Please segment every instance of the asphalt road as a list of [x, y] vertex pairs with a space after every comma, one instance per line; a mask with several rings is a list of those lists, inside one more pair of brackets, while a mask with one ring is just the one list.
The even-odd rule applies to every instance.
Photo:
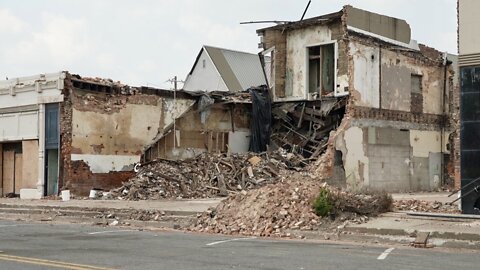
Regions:
[[193, 269], [314, 269], [430, 269], [480, 269], [480, 252], [434, 249], [416, 249], [408, 247], [363, 246], [338, 242], [324, 242], [239, 238], [217, 235], [190, 234], [178, 232], [162, 232], [140, 231], [122, 228], [106, 228], [82, 225], [55, 225], [23, 223], [0, 221], [0, 269], [16, 270], [21, 269], [63, 269], [86, 270], [135, 269], [178, 269], [182, 270]]

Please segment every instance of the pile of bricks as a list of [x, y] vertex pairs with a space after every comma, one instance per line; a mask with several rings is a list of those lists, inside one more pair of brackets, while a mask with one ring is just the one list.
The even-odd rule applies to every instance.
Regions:
[[285, 152], [277, 151], [272, 153], [254, 154], [219, 154], [205, 153], [195, 158], [180, 161], [158, 160], [144, 164], [136, 175], [119, 188], [110, 191], [104, 198], [111, 199], [138, 200], [151, 200], [167, 198], [201, 198], [226, 196], [257, 188], [280, 180], [289, 173], [288, 164], [297, 157]]
[[[341, 189], [328, 186], [306, 174], [297, 173], [275, 184], [271, 184], [245, 193], [232, 195], [221, 203], [214, 209], [208, 210], [199, 217], [198, 222], [190, 227], [192, 231], [238, 235], [289, 237], [293, 236], [292, 232], [300, 236], [302, 231], [307, 231], [323, 229], [337, 229], [339, 225], [348, 221], [354, 223], [362, 223], [367, 221], [369, 216], [374, 216], [391, 208], [391, 197], [384, 194], [354, 194]], [[317, 216], [312, 206], [315, 199], [318, 195], [320, 188], [327, 188], [332, 196], [333, 208], [330, 215], [323, 217]]]
[[444, 203], [437, 201], [428, 201], [412, 199], [413, 200], [396, 200], [394, 203], [394, 207], [396, 211], [402, 211], [425, 212], [449, 213], [460, 213], [461, 211], [459, 210], [457, 205], [452, 205], [448, 203]]

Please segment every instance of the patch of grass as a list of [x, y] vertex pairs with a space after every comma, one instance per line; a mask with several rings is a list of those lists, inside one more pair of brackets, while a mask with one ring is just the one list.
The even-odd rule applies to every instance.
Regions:
[[329, 215], [334, 206], [331, 199], [329, 190], [325, 188], [321, 188], [319, 194], [316, 198], [313, 203], [313, 207], [315, 212], [318, 216], [325, 217]]

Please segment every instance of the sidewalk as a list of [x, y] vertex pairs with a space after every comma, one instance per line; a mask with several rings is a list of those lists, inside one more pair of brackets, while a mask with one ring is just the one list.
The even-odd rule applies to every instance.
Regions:
[[36, 209], [51, 209], [53, 208], [69, 210], [90, 210], [103, 211], [111, 209], [114, 210], [121, 210], [125, 209], [132, 210], [153, 210], [162, 211], [180, 214], [194, 214], [206, 211], [208, 208], [217, 206], [221, 199], [207, 199], [185, 200], [160, 200], [138, 201], [106, 200], [72, 200], [64, 202], [60, 200], [23, 200], [16, 198], [0, 198], [0, 208], [13, 208]]
[[364, 236], [367, 238], [377, 238], [378, 241], [391, 241], [404, 244], [412, 242], [418, 232], [430, 232], [430, 238], [429, 242], [435, 246], [468, 248], [471, 249], [480, 249], [480, 216], [466, 215], [446, 215], [442, 217], [415, 216], [405, 212], [391, 212], [372, 219], [366, 223], [362, 224], [352, 224], [348, 225], [344, 228], [344, 232], [359, 236]]
[[[451, 193], [447, 192], [417, 192], [415, 193], [395, 193], [391, 194], [393, 199], [396, 200], [416, 200], [427, 201], [431, 202], [436, 201], [443, 203], [449, 203], [453, 201], [457, 198], [457, 194], [453, 195], [450, 197], [447, 196]], [[458, 201], [454, 204], [458, 205], [460, 201]]]

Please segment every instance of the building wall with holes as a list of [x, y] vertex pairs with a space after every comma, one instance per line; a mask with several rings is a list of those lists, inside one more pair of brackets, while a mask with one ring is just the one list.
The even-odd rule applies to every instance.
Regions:
[[151, 144], [157, 135], [173, 122], [174, 118], [182, 114], [194, 104], [195, 100], [191, 98], [173, 97], [156, 94], [131, 91], [127, 93], [105, 91], [101, 91], [95, 87], [89, 87], [90, 83], [95, 86], [97, 82], [91, 82], [87, 80], [81, 84], [75, 84], [66, 79], [66, 100], [63, 107], [62, 116], [62, 156], [64, 163], [64, 173], [65, 187], [71, 190], [75, 194], [86, 195], [92, 189], [100, 189], [107, 190], [119, 186], [124, 181], [131, 177], [134, 164], [140, 161], [141, 153], [145, 146]]

